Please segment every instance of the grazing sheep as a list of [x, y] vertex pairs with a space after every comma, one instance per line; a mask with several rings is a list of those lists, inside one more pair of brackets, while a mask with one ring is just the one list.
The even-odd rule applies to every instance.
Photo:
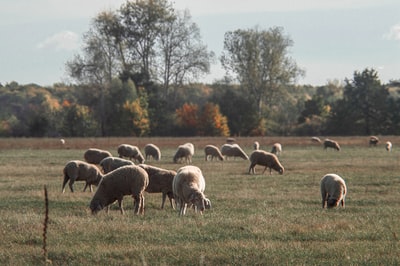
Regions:
[[256, 140], [253, 144], [254, 151], [255, 150], [259, 150], [260, 146], [259, 142], [257, 141]]
[[103, 176], [103, 178], [98, 187], [90, 203], [90, 208], [93, 214], [96, 214], [104, 208], [107, 208], [108, 213], [108, 206], [117, 200], [122, 215], [124, 212], [122, 202], [124, 195], [131, 195], [134, 200], [134, 214], [144, 214], [144, 192], [149, 183], [148, 173], [141, 167], [134, 165], [126, 165], [128, 166], [123, 166]]
[[165, 204], [166, 196], [168, 196], [170, 202], [171, 208], [175, 209], [173, 202], [173, 194], [172, 185], [173, 179], [176, 174], [176, 172], [172, 170], [168, 170], [148, 165], [144, 164], [139, 164], [139, 167], [143, 168], [147, 172], [149, 179], [149, 183], [145, 191], [149, 193], [162, 193], [162, 200], [161, 209], [163, 209]]
[[75, 181], [86, 181], [86, 183], [83, 191], [86, 191], [86, 189], [89, 185], [90, 192], [92, 192], [92, 185], [98, 185], [103, 175], [98, 168], [94, 165], [83, 161], [78, 160], [68, 161], [63, 170], [64, 178], [62, 186], [62, 193], [64, 193], [66, 184], [69, 180], [69, 185], [71, 192], [74, 192], [73, 185]]
[[99, 149], [91, 148], [84, 153], [84, 158], [86, 162], [94, 164], [99, 164], [103, 158], [110, 157], [113, 155], [108, 151]]
[[101, 161], [99, 165], [102, 167], [104, 174], [106, 174], [122, 166], [129, 165], [134, 165], [134, 163], [132, 161], [117, 157], [106, 157]]
[[65, 139], [60, 139], [60, 143], [61, 145], [65, 145]]
[[161, 158], [161, 152], [159, 148], [155, 145], [150, 143], [145, 145], [144, 150], [146, 160], [151, 157], [157, 161], [159, 161]]
[[120, 146], [119, 144], [117, 151], [118, 153], [120, 158], [126, 157], [130, 159], [130, 160], [134, 159], [134, 160], [139, 162], [140, 163], [144, 163], [145, 160], [140, 150], [137, 146], [133, 146], [128, 144], [121, 144]]
[[272, 174], [272, 169], [273, 169], [281, 174], [283, 174], [284, 170], [284, 168], [275, 154], [262, 150], [256, 150], [251, 153], [250, 157], [250, 161], [249, 174], [253, 173], [254, 175], [255, 173], [255, 167], [256, 165], [260, 165], [265, 166], [265, 167], [262, 174], [264, 174], [265, 170], [270, 167], [270, 174]]
[[388, 152], [391, 152], [392, 148], [392, 143], [389, 141], [388, 140], [385, 144], [385, 147]]
[[379, 140], [380, 139], [376, 136], [370, 136], [369, 142], [369, 146], [376, 146], [378, 144]]
[[325, 208], [326, 204], [328, 208], [337, 207], [341, 202], [342, 207], [345, 207], [345, 197], [347, 192], [347, 188], [345, 182], [341, 177], [336, 174], [326, 174], [321, 180], [320, 185], [322, 200], [322, 208]]
[[204, 149], [205, 153], [205, 161], [208, 161], [209, 156], [212, 162], [213, 158], [214, 160], [214, 157], [222, 161], [224, 160], [224, 158], [219, 149], [219, 148], [213, 145], [206, 145]]
[[229, 138], [228, 139], [227, 137], [226, 142], [231, 144], [236, 142], [236, 139], [231, 137]]
[[186, 162], [186, 163], [191, 164], [192, 162], [192, 158], [194, 154], [194, 145], [191, 143], [186, 143], [182, 145], [179, 145], [175, 154], [173, 158], [173, 162], [175, 163], [182, 162], [180, 161], [184, 158]]
[[242, 150], [238, 144], [223, 144], [220, 149], [223, 156], [227, 157], [225, 158], [232, 157], [240, 157], [243, 159], [248, 160], [249, 158], [247, 154]]
[[316, 143], [321, 143], [322, 141], [321, 142], [320, 138], [313, 136], [315, 137], [311, 137], [311, 142]]
[[204, 194], [205, 186], [205, 180], [203, 176], [202, 172], [199, 168], [195, 166], [190, 165], [179, 168], [173, 180], [173, 192], [176, 203], [177, 201], [177, 206], [179, 206], [179, 215], [182, 216], [186, 213], [187, 204], [194, 205], [195, 211], [199, 210], [201, 214], [206, 209], [211, 209], [211, 204], [210, 200], [206, 198]]
[[328, 139], [325, 139], [324, 142], [324, 147], [325, 151], [328, 147], [330, 148], [337, 149], [335, 150], [340, 151], [340, 145], [336, 141]]
[[278, 155], [282, 152], [282, 145], [280, 143], [277, 143], [273, 144], [271, 151], [271, 153]]

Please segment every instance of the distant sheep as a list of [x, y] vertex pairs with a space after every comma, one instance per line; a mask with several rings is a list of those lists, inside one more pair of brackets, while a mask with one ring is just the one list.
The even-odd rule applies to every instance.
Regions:
[[128, 159], [137, 161], [140, 163], [144, 163], [145, 159], [140, 150], [137, 146], [133, 146], [128, 144], [121, 144], [120, 146], [119, 144], [117, 151], [118, 153], [120, 158], [127, 157]]
[[328, 139], [325, 139], [324, 142], [324, 149], [326, 150], [328, 148], [332, 148], [338, 150], [336, 151], [340, 151], [340, 145], [336, 141]]
[[168, 170], [148, 165], [144, 164], [139, 164], [139, 167], [143, 168], [147, 173], [149, 177], [149, 183], [145, 191], [149, 193], [162, 193], [162, 200], [161, 209], [165, 208], [164, 207], [165, 202], [167, 195], [171, 206], [174, 210], [173, 197], [174, 199], [172, 185], [173, 179], [176, 174], [176, 172], [172, 170]]
[[191, 164], [192, 162], [192, 158], [194, 154], [194, 145], [191, 143], [186, 143], [182, 145], [179, 145], [173, 158], [173, 162], [176, 163], [183, 161], [182, 160], [184, 158], [187, 164]]
[[154, 160], [159, 161], [161, 158], [161, 152], [159, 148], [155, 145], [151, 143], [145, 145], [144, 150], [146, 160], [150, 159], [148, 158], [153, 158]]
[[388, 140], [385, 144], [385, 149], [389, 152], [391, 152], [392, 148], [392, 143], [389, 141]]
[[378, 144], [379, 140], [380, 139], [376, 136], [370, 136], [369, 142], [369, 146], [376, 146]]
[[89, 148], [84, 154], [84, 158], [86, 162], [93, 164], [98, 164], [102, 161], [101, 160], [107, 157], [111, 157], [112, 155], [109, 151], [93, 148]]
[[220, 149], [223, 156], [227, 157], [225, 158], [232, 157], [239, 157], [245, 160], [247, 160], [249, 159], [248, 155], [244, 152], [238, 144], [223, 144]]
[[134, 165], [134, 163], [132, 161], [117, 157], [106, 157], [99, 164], [105, 174], [106, 174], [122, 166], [129, 165]]
[[186, 211], [187, 205], [193, 205], [196, 211], [198, 210], [201, 214], [205, 209], [211, 208], [211, 204], [210, 200], [205, 197], [204, 192], [206, 183], [202, 172], [199, 168], [195, 166], [190, 165], [179, 168], [173, 180], [173, 190], [175, 201], [177, 202], [177, 206], [179, 206], [179, 215], [181, 216], [185, 215]]
[[60, 139], [60, 143], [61, 145], [65, 145], [65, 139]]
[[322, 199], [322, 208], [328, 207], [329, 208], [337, 207], [340, 203], [345, 208], [345, 197], [347, 192], [347, 188], [345, 182], [339, 175], [335, 174], [327, 174], [321, 179], [320, 184], [321, 193]]
[[282, 145], [280, 143], [277, 143], [273, 144], [271, 151], [271, 153], [278, 155], [282, 152]]
[[108, 206], [117, 200], [122, 215], [124, 212], [122, 202], [124, 195], [131, 195], [134, 200], [134, 214], [144, 214], [144, 192], [149, 183], [148, 173], [141, 167], [134, 165], [128, 165], [119, 168], [103, 176], [103, 178], [98, 187], [90, 203], [90, 209], [94, 215], [106, 207], [108, 213]]
[[259, 150], [260, 146], [259, 142], [257, 141], [256, 140], [253, 144], [253, 149], [255, 150]]
[[231, 137], [226, 139], [226, 143], [230, 143], [231, 144], [236, 142], [236, 139]]
[[85, 181], [86, 183], [83, 191], [85, 191], [88, 186], [92, 193], [92, 185], [98, 185], [102, 177], [102, 174], [98, 168], [94, 165], [83, 161], [78, 160], [68, 161], [63, 170], [64, 178], [62, 186], [62, 191], [64, 194], [66, 184], [69, 180], [69, 185], [71, 192], [74, 192], [73, 185], [75, 181]]
[[215, 158], [216, 158], [222, 161], [224, 160], [224, 158], [221, 152], [218, 147], [217, 147], [213, 145], [206, 145], [204, 149], [205, 153], [205, 161], [208, 161], [209, 157], [211, 161]]
[[275, 154], [262, 150], [256, 150], [251, 153], [250, 157], [250, 161], [249, 174], [251, 174], [251, 173], [255, 174], [255, 166], [258, 165], [265, 166], [265, 167], [262, 173], [263, 175], [267, 168], [270, 168], [270, 174], [272, 174], [272, 169], [282, 174], [284, 173], [284, 168]]
[[320, 138], [313, 136], [315, 137], [311, 137], [311, 142], [316, 143], [322, 143], [322, 140], [321, 142]]

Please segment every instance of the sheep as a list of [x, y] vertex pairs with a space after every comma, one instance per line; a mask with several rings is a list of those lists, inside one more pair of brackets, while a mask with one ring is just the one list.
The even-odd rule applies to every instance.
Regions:
[[134, 165], [134, 163], [132, 161], [117, 157], [106, 157], [99, 163], [100, 167], [102, 167], [104, 174], [106, 174], [122, 166], [129, 165]]
[[247, 154], [242, 150], [238, 144], [223, 144], [220, 149], [223, 156], [227, 157], [225, 158], [232, 157], [240, 157], [245, 160], [248, 160], [249, 158]]
[[117, 151], [118, 153], [120, 158], [126, 157], [130, 159], [130, 160], [134, 159], [134, 160], [139, 162], [140, 163], [144, 163], [145, 160], [140, 150], [137, 146], [133, 146], [128, 144], [121, 144], [120, 146], [119, 144]]
[[271, 153], [278, 155], [282, 152], [282, 145], [280, 143], [277, 143], [273, 144], [271, 151]]
[[112, 155], [109, 151], [93, 148], [89, 148], [84, 154], [84, 158], [86, 162], [94, 164], [99, 164], [101, 160], [107, 157], [111, 157]]
[[231, 144], [236, 142], [236, 139], [231, 137], [226, 139], [226, 143], [227, 143]]
[[369, 146], [376, 146], [378, 144], [379, 140], [380, 139], [376, 136], [370, 136], [369, 142]]
[[173, 180], [173, 192], [176, 203], [177, 201], [177, 206], [179, 206], [179, 215], [181, 216], [185, 215], [187, 206], [189, 204], [194, 206], [196, 213], [198, 209], [202, 213], [206, 209], [211, 209], [211, 203], [209, 199], [205, 197], [204, 193], [205, 187], [205, 180], [201, 170], [197, 166], [189, 165], [179, 168]]
[[182, 145], [179, 145], [175, 154], [173, 158], [173, 162], [176, 163], [177, 163], [182, 160], [183, 157], [187, 163], [191, 164], [192, 162], [192, 158], [194, 154], [194, 145], [191, 143], [186, 143]]
[[385, 147], [388, 152], [391, 152], [392, 148], [392, 143], [389, 141], [388, 140], [385, 144]]
[[146, 160], [151, 157], [157, 161], [159, 161], [161, 158], [161, 152], [159, 148], [155, 145], [151, 143], [145, 145], [144, 150]]
[[165, 200], [167, 195], [170, 202], [171, 208], [175, 209], [173, 202], [173, 194], [172, 185], [173, 179], [176, 174], [176, 172], [172, 170], [168, 170], [148, 165], [144, 164], [137, 165], [142, 168], [147, 172], [149, 179], [149, 183], [145, 191], [149, 193], [162, 193], [162, 200], [161, 209], [164, 209]]
[[336, 207], [341, 204], [344, 209], [345, 205], [345, 197], [347, 192], [347, 188], [345, 182], [342, 177], [336, 174], [327, 174], [321, 179], [320, 184], [321, 193], [322, 199], [322, 208], [324, 208], [327, 204], [327, 208], [331, 208]]
[[89, 187], [91, 193], [92, 191], [92, 185], [98, 185], [103, 175], [98, 168], [94, 165], [83, 161], [77, 160], [68, 161], [63, 170], [64, 178], [62, 186], [62, 193], [64, 193], [66, 184], [69, 180], [69, 185], [71, 192], [74, 192], [73, 185], [75, 181], [86, 181], [86, 183], [83, 191], [85, 192], [87, 187]]
[[208, 161], [209, 156], [211, 158], [211, 162], [214, 158], [214, 157], [222, 161], [224, 160], [224, 158], [221, 152], [218, 147], [217, 147], [213, 145], [206, 145], [204, 149], [205, 155], [205, 161]]
[[254, 175], [255, 173], [255, 167], [256, 165], [260, 165], [265, 166], [264, 170], [262, 174], [264, 174], [265, 170], [270, 167], [270, 174], [272, 174], [272, 169], [282, 174], [284, 173], [284, 168], [275, 154], [262, 150], [256, 150], [251, 153], [250, 157], [250, 161], [249, 174], [253, 173]]
[[330, 148], [337, 149], [335, 150], [340, 151], [340, 145], [336, 141], [328, 139], [325, 139], [324, 142], [324, 147], [325, 151], [328, 147]]
[[260, 145], [258, 141], [254, 141], [253, 146], [254, 150], [258, 150], [260, 147]]
[[65, 145], [65, 139], [60, 139], [60, 143], [61, 145]]
[[321, 142], [320, 138], [313, 136], [315, 137], [311, 137], [311, 142], [316, 143], [321, 143], [322, 141]]
[[122, 201], [125, 195], [132, 195], [134, 202], [134, 214], [144, 214], [144, 192], [149, 183], [149, 178], [147, 172], [141, 167], [134, 165], [127, 165], [119, 168], [103, 176], [103, 177], [89, 205], [91, 210], [92, 214], [96, 214], [103, 209], [106, 208], [106, 212], [108, 212], [108, 206], [117, 200], [122, 215], [124, 212]]

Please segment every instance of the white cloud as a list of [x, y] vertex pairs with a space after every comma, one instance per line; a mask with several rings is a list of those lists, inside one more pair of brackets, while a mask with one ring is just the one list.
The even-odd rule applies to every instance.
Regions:
[[57, 33], [47, 38], [43, 41], [37, 44], [37, 48], [40, 49], [54, 49], [57, 51], [66, 50], [68, 51], [73, 50], [79, 48], [79, 38], [77, 34], [71, 31], [64, 31]]
[[389, 32], [384, 34], [384, 38], [390, 40], [400, 40], [400, 23], [395, 25], [394, 25], [390, 28]]

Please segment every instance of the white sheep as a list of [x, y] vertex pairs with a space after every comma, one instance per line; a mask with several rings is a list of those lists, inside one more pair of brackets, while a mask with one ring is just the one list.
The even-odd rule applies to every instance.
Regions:
[[340, 151], [340, 147], [339, 143], [333, 140], [329, 139], [325, 139], [323, 145], [324, 143], [324, 147], [325, 151], [328, 147], [330, 148], [337, 149], [335, 150]]
[[255, 174], [255, 167], [256, 165], [260, 165], [265, 166], [265, 167], [262, 174], [264, 174], [265, 170], [270, 167], [270, 174], [272, 174], [272, 169], [278, 172], [280, 173], [278, 174], [283, 174], [284, 170], [284, 168], [275, 154], [262, 150], [255, 150], [251, 153], [250, 157], [250, 161], [249, 174], [251, 174], [251, 173]]
[[320, 138], [313, 136], [315, 137], [311, 137], [311, 142], [316, 143], [322, 143], [322, 140], [321, 142]]
[[139, 162], [140, 163], [144, 163], [145, 159], [140, 150], [137, 146], [135, 146], [127, 144], [121, 144], [120, 146], [119, 144], [117, 151], [118, 153], [120, 158], [126, 157], [132, 160], [132, 159]]
[[254, 141], [253, 145], [253, 149], [255, 150], [259, 150], [260, 146], [260, 145], [258, 141]]
[[101, 168], [102, 168], [104, 173], [106, 174], [122, 166], [129, 165], [134, 165], [134, 163], [132, 161], [117, 157], [105, 157], [99, 164]]
[[271, 153], [278, 155], [282, 152], [282, 145], [279, 143], [274, 143], [271, 150]]
[[94, 164], [99, 164], [102, 159], [112, 156], [112, 155], [109, 151], [105, 150], [98, 149], [94, 148], [89, 148], [84, 154], [84, 158], [86, 162]]
[[321, 193], [322, 201], [322, 209], [327, 205], [328, 208], [336, 207], [340, 204], [345, 208], [345, 197], [347, 192], [347, 188], [344, 180], [339, 175], [335, 174], [327, 174], [321, 179], [320, 184]]
[[222, 145], [220, 150], [221, 150], [222, 155], [226, 157], [226, 158], [231, 157], [239, 157], [245, 160], [247, 160], [249, 159], [248, 155], [244, 152], [238, 144], [228, 144], [228, 143]]
[[180, 162], [183, 159], [185, 159], [186, 163], [191, 164], [192, 162], [192, 158], [194, 154], [194, 145], [191, 143], [186, 143], [182, 145], [179, 145], [173, 158], [173, 162], [176, 163]]
[[204, 177], [201, 170], [195, 166], [190, 165], [179, 168], [173, 180], [173, 192], [175, 200], [179, 209], [179, 215], [181, 216], [185, 215], [186, 211], [187, 205], [193, 205], [196, 211], [199, 210], [201, 214], [205, 209], [211, 209], [211, 203], [209, 199], [205, 197], [204, 192], [206, 184]]
[[176, 175], [176, 171], [156, 167], [154, 166], [143, 164], [139, 164], [138, 166], [144, 169], [147, 173], [149, 177], [149, 183], [145, 191], [149, 193], [162, 193], [162, 200], [161, 209], [165, 208], [164, 207], [165, 202], [167, 195], [170, 202], [171, 207], [174, 209], [172, 184], [174, 176]]
[[61, 145], [65, 145], [65, 139], [60, 139], [60, 143]]
[[144, 192], [149, 183], [148, 173], [141, 167], [134, 165], [126, 165], [128, 166], [123, 166], [103, 176], [103, 177], [90, 203], [90, 209], [94, 215], [106, 207], [108, 213], [108, 206], [118, 200], [118, 205], [122, 214], [124, 214], [124, 211], [122, 203], [123, 197], [130, 194], [134, 200], [134, 214], [144, 214]]
[[89, 187], [91, 193], [92, 191], [92, 185], [98, 185], [103, 175], [98, 168], [94, 165], [83, 161], [77, 160], [68, 161], [63, 170], [64, 178], [62, 186], [62, 191], [64, 194], [66, 184], [69, 180], [69, 185], [71, 192], [74, 192], [73, 185], [75, 181], [85, 181], [86, 183], [83, 191], [86, 191], [86, 188]]
[[217, 147], [213, 145], [206, 145], [204, 149], [205, 155], [205, 161], [209, 161], [208, 160], [210, 157], [211, 161], [215, 158], [216, 158], [222, 161], [224, 160], [224, 158], [221, 152], [218, 147]]
[[388, 140], [385, 144], [385, 149], [389, 152], [391, 152], [392, 148], [392, 143], [389, 141]]
[[155, 145], [151, 143], [145, 145], [144, 150], [146, 160], [149, 160], [147, 159], [152, 158], [158, 161], [161, 159], [161, 152], [159, 148]]

